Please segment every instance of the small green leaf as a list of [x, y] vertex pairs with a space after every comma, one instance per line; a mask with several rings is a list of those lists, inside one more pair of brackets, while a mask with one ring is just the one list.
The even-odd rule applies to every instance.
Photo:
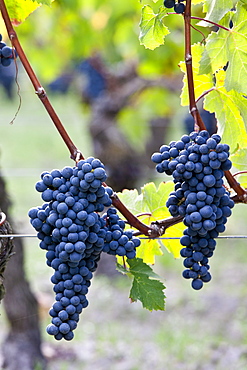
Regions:
[[164, 218], [166, 217], [170, 217], [170, 214], [166, 206], [166, 202], [168, 198], [170, 193], [173, 189], [173, 183], [169, 181], [170, 182], [163, 183], [165, 182], [160, 183], [159, 187], [157, 189], [154, 183], [146, 183], [142, 189], [143, 197], [144, 202], [147, 204], [149, 210], [152, 214], [152, 216], [156, 219], [161, 219], [160, 217]]
[[138, 258], [133, 258], [135, 259], [127, 259], [127, 261], [130, 267], [129, 270], [130, 273], [135, 276], [142, 275], [140, 276], [145, 276], [148, 278], [160, 279], [160, 276], [155, 273], [152, 269], [151, 267], [144, 263], [142, 259]]
[[168, 28], [163, 24], [163, 19], [166, 15], [166, 11], [164, 7], [160, 7], [158, 14], [155, 14], [152, 9], [149, 5], [145, 5], [142, 9], [142, 16], [140, 24], [140, 34], [139, 38], [140, 40], [140, 44], [146, 46], [144, 47], [153, 50], [163, 44], [164, 44], [164, 38], [169, 32]]
[[143, 307], [151, 311], [154, 310], [165, 310], [165, 296], [163, 291], [165, 288], [164, 284], [158, 280], [156, 280], [158, 277], [152, 270], [148, 265], [144, 264], [142, 260], [137, 258], [132, 260], [127, 260], [130, 267], [129, 271], [133, 276], [133, 282], [132, 287], [130, 293], [130, 297], [132, 301], [141, 301]]

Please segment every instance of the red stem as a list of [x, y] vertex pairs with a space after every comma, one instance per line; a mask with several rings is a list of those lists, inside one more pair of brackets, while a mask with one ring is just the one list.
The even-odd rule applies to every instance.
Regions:
[[[118, 209], [124, 217], [125, 217], [129, 224], [137, 229], [143, 234], [150, 237], [150, 236], [154, 237], [158, 236], [157, 232], [151, 227], [148, 226], [143, 223], [126, 208], [124, 204], [123, 204], [115, 193], [112, 198], [112, 203], [114, 207]], [[155, 236], [154, 235], [155, 232]]]
[[197, 105], [198, 101], [199, 101], [205, 96], [212, 91], [213, 91], [217, 88], [215, 86], [205, 91], [197, 98], [196, 103]]
[[194, 119], [195, 123], [195, 131], [203, 130], [207, 130], [204, 124], [197, 108], [195, 100], [194, 83], [192, 64], [191, 41], [191, 0], [187, 0], [184, 15], [185, 38], [185, 58], [187, 77], [189, 97], [189, 106], [190, 112]]
[[191, 19], [194, 19], [204, 21], [209, 23], [215, 26], [223, 29], [227, 31], [230, 31], [230, 29], [216, 23], [212, 21], [198, 17], [194, 16], [191, 16]]
[[246, 174], [247, 172], [247, 171], [240, 171], [238, 172], [234, 174], [233, 173], [233, 177], [243, 174]]

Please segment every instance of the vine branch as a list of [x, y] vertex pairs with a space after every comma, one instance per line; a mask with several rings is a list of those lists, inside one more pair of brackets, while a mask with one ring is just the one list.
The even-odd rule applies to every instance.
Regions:
[[185, 60], [187, 76], [188, 85], [189, 99], [189, 106], [190, 112], [194, 119], [195, 123], [195, 130], [197, 131], [202, 130], [206, 130], [206, 128], [198, 110], [196, 105], [194, 87], [194, 82], [192, 64], [191, 40], [191, 0], [187, 0], [184, 15], [185, 38]]

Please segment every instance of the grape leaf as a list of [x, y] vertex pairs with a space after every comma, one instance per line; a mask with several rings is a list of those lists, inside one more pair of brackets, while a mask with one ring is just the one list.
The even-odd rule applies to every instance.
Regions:
[[[173, 190], [174, 184], [170, 181], [165, 183], [162, 182], [157, 189], [154, 183], [149, 183], [144, 186], [140, 195], [139, 196], [137, 190], [124, 190], [123, 193], [118, 193], [119, 197], [122, 201], [135, 215], [145, 213], [139, 217], [138, 217], [142, 222], [148, 225], [157, 220], [162, 220], [171, 216], [166, 206], [166, 202], [170, 193]], [[141, 244], [137, 249], [137, 257], [142, 258], [145, 263], [154, 264], [155, 262], [155, 256], [159, 256], [163, 254], [161, 248], [165, 247], [177, 259], [180, 255], [181, 246], [179, 240], [169, 239], [151, 239], [144, 237], [141, 240]], [[183, 222], [167, 228], [164, 237], [168, 238], [178, 237], [182, 236], [184, 228]], [[117, 260], [121, 263], [121, 259]]]
[[[203, 7], [203, 11], [207, 13], [205, 19], [208, 19], [214, 22], [219, 22], [224, 16], [234, 5], [234, 1], [232, 0], [205, 0], [205, 3]], [[204, 22], [200, 22], [200, 25], [204, 25], [208, 27], [208, 23]]]
[[222, 20], [221, 25], [228, 27], [230, 19], [231, 17], [233, 22], [233, 27], [228, 31], [221, 29], [216, 33], [214, 32], [210, 34], [206, 41], [206, 47], [201, 60], [199, 74], [205, 74], [210, 73], [211, 70], [214, 73], [228, 64], [226, 72], [225, 86], [227, 90], [233, 89], [241, 93], [246, 93], [247, 89], [245, 81], [245, 77], [247, 73], [247, 50], [246, 46], [247, 40], [247, 8], [243, 6], [237, 6], [236, 13], [232, 16], [233, 12], [229, 12]]
[[143, 307], [151, 311], [154, 310], [165, 310], [165, 296], [163, 291], [165, 287], [161, 281], [157, 280], [159, 278], [148, 265], [146, 265], [141, 259], [137, 258], [135, 259], [127, 260], [129, 267], [129, 272], [133, 277], [133, 281], [130, 293], [130, 297], [132, 301], [141, 301]]
[[195, 5], [199, 4], [203, 2], [204, 4], [205, 0], [192, 0], [192, 4]]
[[247, 148], [243, 148], [238, 150], [231, 156], [231, 159], [233, 166], [240, 170], [246, 170], [247, 156]]
[[230, 35], [228, 42], [227, 48], [227, 52], [229, 61], [229, 65], [226, 72], [226, 77], [225, 86], [227, 90], [233, 89], [241, 93], [246, 93], [247, 91], [246, 81], [247, 69], [247, 12], [247, 8], [242, 6], [238, 6], [236, 13], [233, 17], [232, 21], [234, 26]]
[[[205, 49], [202, 45], [198, 43], [193, 45], [191, 49], [192, 51], [193, 70], [194, 78], [195, 95], [196, 99], [205, 91], [213, 87], [213, 78], [210, 68], [206, 74], [200, 74], [199, 70], [200, 65], [200, 61]], [[189, 105], [188, 86], [186, 71], [186, 67], [185, 62], [181, 62], [179, 66], [180, 66], [181, 70], [185, 73], [183, 80], [183, 86], [181, 96], [181, 106], [185, 106]]]
[[237, 180], [240, 184], [240, 185], [246, 189], [247, 189], [247, 173], [245, 173], [237, 175], [236, 180], [237, 178]]
[[160, 7], [158, 14], [155, 14], [152, 9], [149, 5], [145, 5], [142, 9], [142, 15], [140, 25], [140, 34], [139, 38], [140, 40], [140, 44], [146, 46], [144, 47], [153, 50], [163, 44], [164, 44], [164, 38], [169, 32], [168, 28], [163, 24], [163, 19], [166, 15], [166, 11], [164, 7]]
[[[222, 142], [227, 142], [230, 146], [234, 157], [239, 149], [246, 148], [247, 144], [247, 114], [246, 99], [240, 94], [235, 91], [236, 90], [227, 91], [224, 86], [225, 72], [222, 70], [216, 73], [216, 83], [215, 90], [211, 92], [205, 97], [204, 108], [211, 112], [215, 112], [218, 122], [218, 131], [222, 138]], [[233, 157], [231, 157], [232, 161]]]
[[37, 1], [29, 0], [6, 0], [6, 6], [12, 23], [16, 26], [20, 24], [25, 21], [26, 18], [35, 10], [43, 4], [50, 5], [53, 0], [41, 0]]

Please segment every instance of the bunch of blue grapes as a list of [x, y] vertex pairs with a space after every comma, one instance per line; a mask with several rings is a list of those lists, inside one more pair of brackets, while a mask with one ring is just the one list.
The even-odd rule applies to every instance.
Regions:
[[133, 237], [133, 230], [125, 230], [125, 222], [118, 216], [115, 208], [109, 208], [106, 214], [102, 216], [106, 223], [107, 231], [105, 237], [105, 244], [102, 250], [107, 253], [112, 255], [125, 256], [130, 259], [135, 258], [136, 254], [136, 249], [141, 243], [139, 238]]
[[168, 175], [172, 175], [174, 180], [175, 186], [174, 191], [170, 193], [168, 200], [166, 204], [172, 216], [182, 216], [184, 224], [187, 228], [179, 241], [183, 247], [180, 253], [184, 260], [185, 269], [182, 276], [187, 279], [192, 279], [192, 287], [197, 290], [201, 289], [204, 283], [211, 281], [210, 267], [208, 263], [210, 257], [212, 257], [215, 249], [216, 243], [215, 239], [220, 233], [224, 232], [227, 219], [231, 214], [234, 203], [230, 198], [229, 193], [224, 186], [223, 181], [224, 171], [231, 169], [231, 162], [229, 159], [229, 145], [221, 143], [221, 137], [215, 133], [210, 137], [208, 132], [204, 130], [198, 133], [193, 131], [190, 135], [185, 135], [178, 141], [173, 141], [168, 145], [163, 145], [158, 153], [154, 153], [151, 160], [156, 163], [156, 168], [159, 173], [165, 172]]
[[0, 33], [0, 57], [1, 65], [5, 67], [9, 66], [11, 64], [12, 60], [16, 58], [17, 56], [17, 54], [14, 48], [7, 46], [5, 42], [2, 41], [2, 36]]
[[173, 8], [176, 13], [180, 14], [184, 13], [185, 9], [185, 6], [184, 1], [186, 0], [178, 0], [177, 2], [174, 0], [164, 0], [164, 7], [169, 8], [167, 9]]
[[[41, 180], [36, 183], [36, 190], [40, 192], [42, 198], [45, 203], [40, 207], [31, 208], [28, 214], [32, 225], [35, 229], [40, 240], [40, 248], [47, 251], [46, 255], [47, 265], [53, 268], [54, 272], [50, 280], [54, 284], [55, 302], [49, 312], [52, 318], [51, 323], [47, 328], [47, 333], [54, 336], [58, 340], [71, 340], [74, 336], [73, 332], [77, 326], [80, 314], [88, 305], [87, 295], [93, 274], [96, 270], [102, 251], [109, 252], [105, 248], [109, 240], [109, 233], [113, 234], [114, 223], [120, 227], [122, 237], [125, 222], [120, 220], [116, 214], [116, 210], [110, 207], [107, 214], [115, 214], [118, 221], [110, 220], [111, 216], [101, 216], [101, 212], [112, 205], [111, 197], [113, 193], [112, 189], [105, 186], [106, 174], [104, 166], [101, 161], [92, 157], [79, 161], [75, 167], [65, 167], [61, 170], [41, 173]], [[129, 244], [119, 242], [119, 247], [114, 254], [125, 255], [129, 258], [135, 258], [135, 248], [138, 244], [139, 239], [133, 237], [125, 231]], [[127, 248], [125, 254], [122, 253], [122, 246]]]

